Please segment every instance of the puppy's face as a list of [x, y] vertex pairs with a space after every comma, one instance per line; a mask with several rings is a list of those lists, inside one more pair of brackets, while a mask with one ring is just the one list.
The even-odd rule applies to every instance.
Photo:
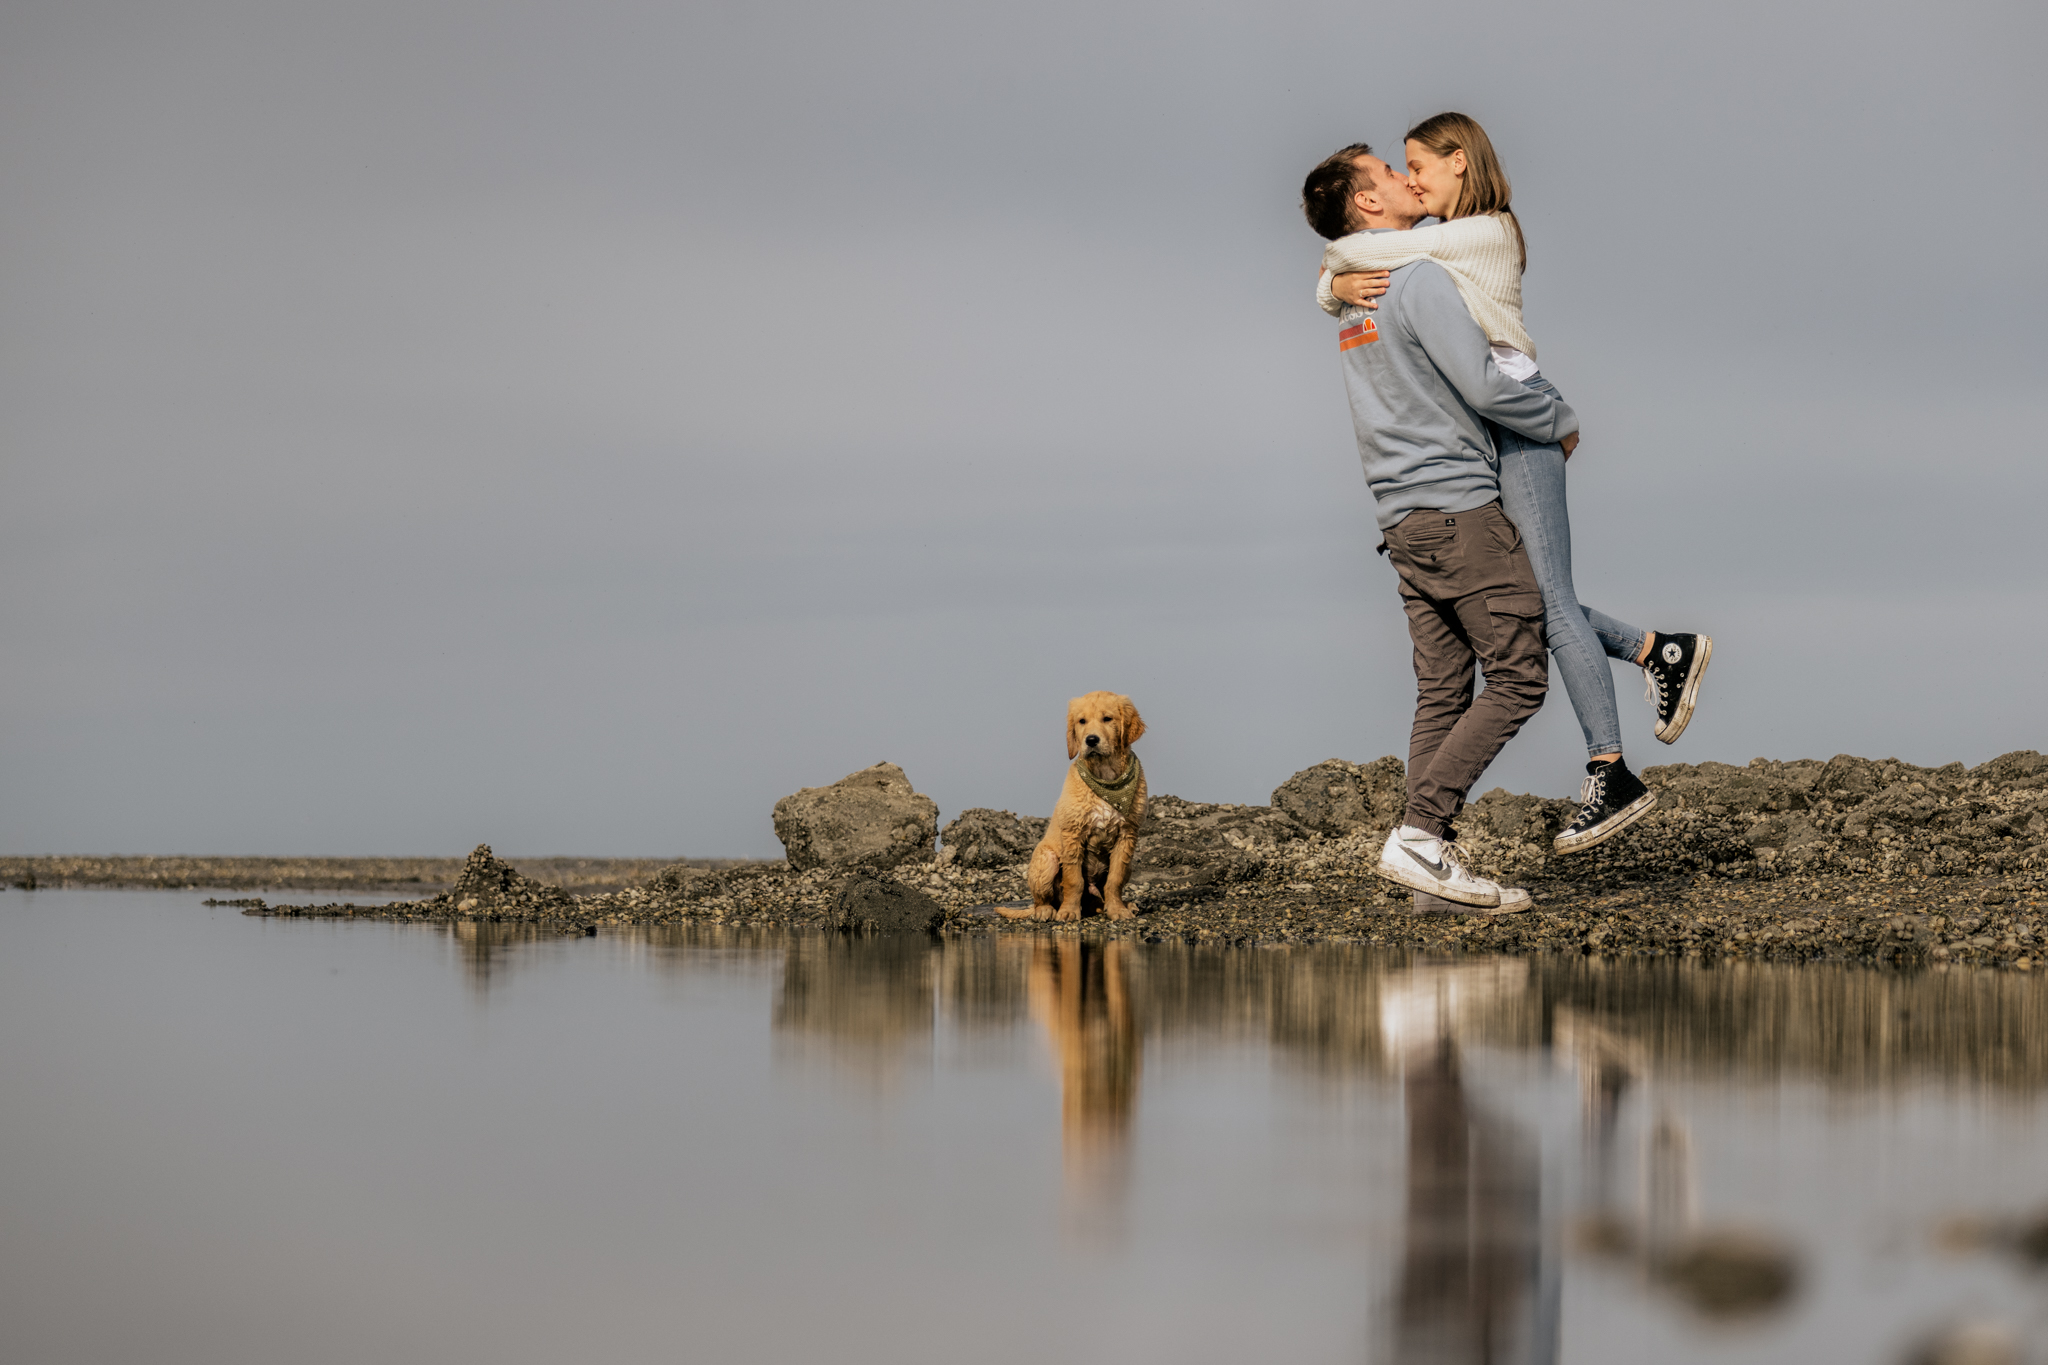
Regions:
[[1144, 733], [1144, 723], [1128, 697], [1099, 690], [1071, 700], [1068, 708], [1066, 734], [1068, 756], [1072, 758], [1082, 755], [1113, 755], [1123, 752]]

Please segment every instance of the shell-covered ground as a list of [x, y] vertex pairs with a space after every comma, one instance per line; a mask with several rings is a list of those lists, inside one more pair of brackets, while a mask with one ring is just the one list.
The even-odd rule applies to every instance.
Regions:
[[[904, 864], [879, 875], [938, 904], [944, 933], [1055, 932], [1236, 944], [1343, 940], [1413, 948], [1517, 953], [1560, 950], [1609, 954], [1998, 964], [2028, 970], [2048, 958], [2043, 912], [2048, 896], [2048, 758], [2025, 750], [1970, 769], [1853, 758], [1664, 766], [1643, 773], [1661, 797], [1654, 813], [1596, 850], [1556, 857], [1549, 840], [1573, 812], [1570, 803], [1491, 790], [1458, 818], [1459, 845], [1476, 871], [1531, 890], [1536, 907], [1516, 916], [1412, 914], [1410, 895], [1373, 875], [1384, 828], [1321, 835], [1275, 807], [1204, 804], [1161, 795], [1151, 803], [1128, 898], [1141, 910], [1136, 919], [1053, 926], [1000, 919], [991, 907], [1025, 899], [1022, 863], [975, 869], [950, 861]], [[640, 884], [585, 895], [526, 875], [479, 848], [448, 892], [384, 906], [246, 906], [250, 913], [531, 922], [578, 934], [606, 925], [678, 922], [841, 926], [849, 873], [772, 863], [663, 866]]]

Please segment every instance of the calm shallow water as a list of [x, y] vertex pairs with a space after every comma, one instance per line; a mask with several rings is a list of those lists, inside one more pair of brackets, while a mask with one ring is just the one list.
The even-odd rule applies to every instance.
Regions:
[[1903, 1361], [1914, 1339], [1949, 1320], [1999, 1322], [2046, 1360], [2048, 1281], [1999, 1249], [1944, 1247], [1944, 1222], [2048, 1211], [2048, 988], [2023, 975], [1466, 959], [1423, 963], [1347, 949], [1206, 950], [1005, 937], [925, 945], [702, 929], [558, 938], [484, 929], [252, 920], [190, 892], [0, 892], [0, 1359], [9, 1362], [498, 1362]]

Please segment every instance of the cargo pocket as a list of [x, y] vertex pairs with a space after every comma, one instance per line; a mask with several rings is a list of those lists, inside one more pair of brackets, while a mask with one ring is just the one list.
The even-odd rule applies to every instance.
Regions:
[[1496, 658], [1532, 652], [1539, 656], [1547, 652], [1544, 603], [1540, 593], [1521, 592], [1490, 595], [1485, 599], [1495, 636]]
[[1504, 512], [1490, 522], [1489, 530], [1496, 552], [1504, 557], [1512, 555], [1523, 546], [1523, 540], [1517, 525]]

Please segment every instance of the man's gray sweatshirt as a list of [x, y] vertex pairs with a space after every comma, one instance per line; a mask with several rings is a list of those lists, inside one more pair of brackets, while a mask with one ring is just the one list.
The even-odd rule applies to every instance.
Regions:
[[1502, 375], [1493, 363], [1488, 339], [1468, 313], [1449, 275], [1436, 262], [1423, 260], [1396, 268], [1376, 311], [1350, 306], [1340, 316], [1340, 348], [1361, 459], [1376, 503], [1378, 526], [1385, 531], [1413, 510], [1465, 511], [1498, 498], [1497, 454], [1486, 422], [1492, 421], [1537, 442], [1553, 442], [1578, 430], [1578, 419], [1569, 405]]

